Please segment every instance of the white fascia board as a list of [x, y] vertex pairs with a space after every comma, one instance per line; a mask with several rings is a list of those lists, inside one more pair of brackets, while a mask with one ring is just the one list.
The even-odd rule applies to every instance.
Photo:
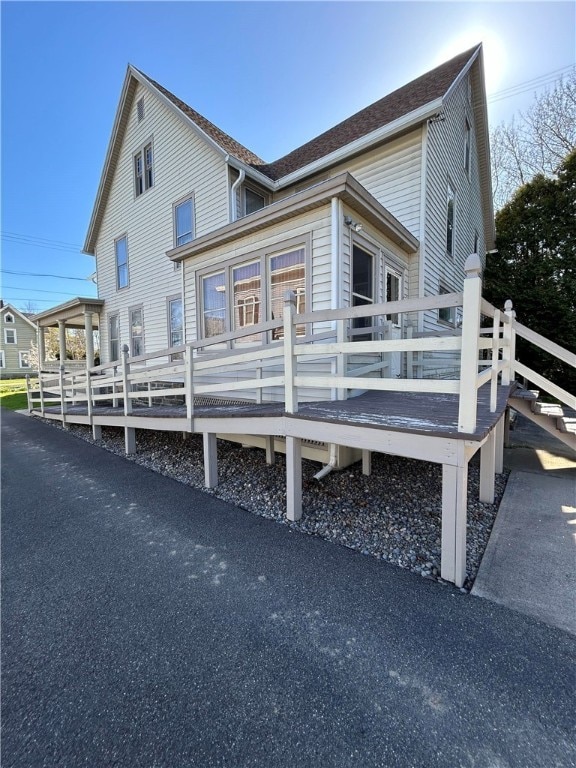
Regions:
[[12, 305], [7, 302], [3, 307], [1, 311], [3, 313], [10, 312], [8, 313], [14, 314], [20, 317], [24, 321], [28, 323], [33, 329], [37, 329], [35, 323], [28, 318], [20, 311]]
[[104, 191], [105, 182], [109, 172], [114, 147], [117, 139], [118, 133], [128, 91], [130, 80], [133, 75], [133, 69], [129, 64], [128, 66], [116, 112], [112, 130], [106, 154], [103, 168], [88, 230], [85, 240], [84, 246], [81, 252], [85, 254], [94, 256], [94, 249], [91, 249], [90, 243]]
[[278, 189], [294, 183], [303, 177], [309, 176], [322, 170], [327, 166], [333, 165], [344, 160], [350, 155], [367, 150], [373, 145], [390, 138], [401, 131], [414, 127], [435, 114], [442, 107], [443, 101], [442, 97], [431, 102], [366, 135], [303, 167], [283, 177], [274, 183]]
[[452, 83], [445, 95], [444, 98], [447, 99], [451, 96], [452, 92], [458, 87], [461, 82], [466, 76], [474, 63], [478, 57], [482, 49], [482, 45], [480, 43], [473, 54], [471, 54], [470, 58], [466, 64]]
[[138, 72], [134, 68], [130, 67], [132, 76], [142, 85], [154, 93], [157, 98], [186, 124], [193, 129], [195, 133], [207, 143], [219, 154], [225, 159], [228, 153], [213, 139], [202, 129], [187, 115], [181, 110], [149, 81]]

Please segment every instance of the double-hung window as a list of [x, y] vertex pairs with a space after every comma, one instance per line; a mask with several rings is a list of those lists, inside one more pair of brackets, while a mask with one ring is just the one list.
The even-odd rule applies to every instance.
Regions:
[[109, 341], [110, 361], [115, 361], [120, 359], [120, 339], [119, 318], [118, 314], [109, 315]]
[[[401, 300], [401, 274], [386, 265], [385, 273], [386, 279], [386, 302], [393, 302]], [[387, 314], [387, 319], [391, 321], [395, 324], [399, 324], [399, 314], [397, 313]]]
[[[223, 333], [257, 325], [267, 320], [282, 319], [285, 293], [289, 290], [295, 292], [298, 312], [304, 312], [306, 308], [306, 276], [305, 247], [298, 246], [271, 252], [263, 249], [244, 260], [235, 260], [217, 271], [200, 276], [199, 292], [202, 302], [200, 313], [201, 338], [209, 338]], [[236, 344], [250, 343], [260, 340], [258, 335], [248, 334], [237, 339]], [[296, 327], [297, 334], [302, 335], [305, 329], [303, 325]], [[274, 338], [281, 338], [282, 328], [274, 332]]]
[[118, 289], [126, 288], [129, 283], [127, 239], [125, 236], [115, 240], [115, 254], [116, 266], [117, 288]]
[[174, 205], [174, 238], [176, 247], [180, 246], [193, 240], [194, 236], [194, 218], [193, 199], [190, 197]]
[[[178, 297], [172, 299], [168, 299], [169, 347], [181, 346], [184, 342], [183, 313], [183, 309], [182, 298]], [[171, 356], [171, 360], [178, 360], [183, 359], [183, 352], [175, 353]]]
[[17, 336], [16, 329], [8, 328], [4, 328], [4, 340], [6, 344], [17, 344]]
[[22, 368], [30, 368], [29, 352], [27, 351], [19, 351], [19, 367]]
[[0, 368], [5, 368], [5, 355], [4, 350], [0, 350]]
[[137, 197], [154, 185], [153, 149], [152, 142], [149, 142], [134, 154], [134, 173], [135, 195]]
[[144, 330], [143, 311], [142, 307], [130, 309], [130, 330], [131, 352], [132, 357], [136, 357], [140, 355], [144, 354]]

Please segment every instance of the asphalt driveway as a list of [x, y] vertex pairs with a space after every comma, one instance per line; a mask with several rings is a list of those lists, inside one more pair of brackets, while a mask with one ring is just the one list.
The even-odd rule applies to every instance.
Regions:
[[574, 742], [574, 637], [518, 613], [427, 580], [405, 571], [244, 512], [25, 416], [2, 411], [2, 664], [2, 768], [66, 767], [184, 768], [190, 766], [334, 767], [561, 768], [576, 765]]

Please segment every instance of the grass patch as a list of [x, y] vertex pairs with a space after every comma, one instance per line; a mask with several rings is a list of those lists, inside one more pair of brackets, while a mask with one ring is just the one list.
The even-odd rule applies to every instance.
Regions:
[[0, 406], [13, 410], [20, 410], [27, 408], [26, 379], [7, 379], [0, 381]]

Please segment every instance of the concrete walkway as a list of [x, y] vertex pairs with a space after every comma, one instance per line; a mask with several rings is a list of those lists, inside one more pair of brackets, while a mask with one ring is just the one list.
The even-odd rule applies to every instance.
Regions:
[[512, 470], [493, 530], [473, 588], [472, 593], [521, 612], [576, 635], [576, 457], [570, 449], [519, 414], [516, 426], [511, 432], [511, 447], [505, 450], [505, 467]]

